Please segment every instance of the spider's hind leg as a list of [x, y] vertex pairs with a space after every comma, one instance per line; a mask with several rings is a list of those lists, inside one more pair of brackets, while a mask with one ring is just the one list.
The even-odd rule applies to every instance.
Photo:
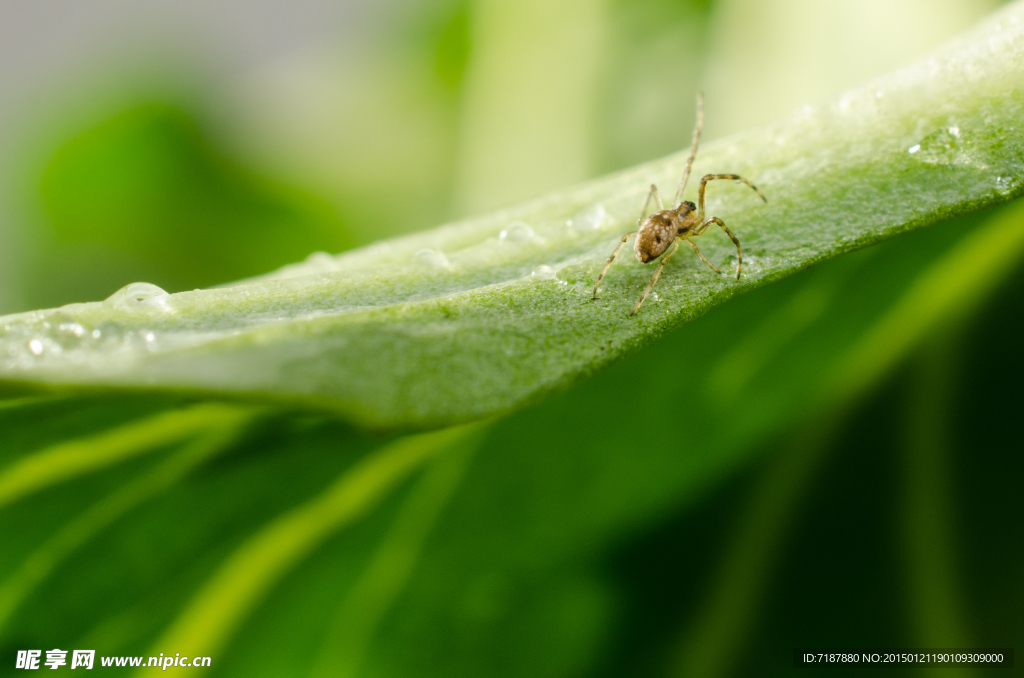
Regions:
[[660, 212], [665, 209], [656, 184], [651, 184], [650, 189], [644, 202], [642, 207], [640, 216], [638, 220], [638, 226], [648, 214], [647, 210], [653, 196]]
[[678, 237], [673, 243], [669, 250], [662, 257], [657, 269], [645, 288], [642, 294], [630, 314], [632, 317], [638, 310], [659, 278], [668, 260], [673, 256], [677, 249], [679, 244]]
[[596, 300], [599, 286], [601, 282], [622, 248], [629, 238], [635, 235], [638, 231], [632, 231], [624, 235], [603, 268], [596, 281], [593, 289], [592, 300]]

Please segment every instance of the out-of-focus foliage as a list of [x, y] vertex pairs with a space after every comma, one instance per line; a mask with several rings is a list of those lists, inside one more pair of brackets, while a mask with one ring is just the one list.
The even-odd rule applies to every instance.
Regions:
[[300, 258], [317, 248], [343, 249], [350, 241], [329, 204], [251, 173], [216, 149], [194, 119], [178, 106], [150, 102], [122, 111], [85, 129], [59, 146], [41, 176], [40, 197], [47, 226], [35, 235], [34, 263], [26, 267], [25, 284], [33, 298], [46, 305], [105, 296], [128, 280], [146, 279], [167, 289], [182, 290], [208, 286], [252, 275]]
[[[94, 648], [102, 655], [211, 654], [214, 675], [661, 676], [789, 675], [794, 646], [1013, 646], [1024, 634], [1024, 544], [1018, 421], [1024, 271], [1002, 244], [1016, 239], [1024, 222], [1019, 203], [920, 230], [822, 264], [732, 300], [562, 393], [477, 429], [412, 436], [369, 434], [326, 414], [301, 408], [214, 402], [171, 393], [22, 394], [10, 387], [0, 408], [0, 672], [8, 671], [18, 648]], [[468, 167], [539, 125], [538, 137], [559, 141], [535, 150], [548, 178], [578, 179], [684, 146], [691, 122], [693, 89], [708, 91], [709, 135], [767, 121], [800, 102], [825, 98], [854, 83], [829, 79], [871, 77], [953, 32], [949, 24], [982, 12], [979, 4], [930, 0], [914, 15], [915, 0], [852, 3], [652, 1], [580, 4], [587, 49], [559, 51], [545, 79], [573, 72], [584, 81], [565, 84], [579, 101], [544, 100], [499, 125], [488, 119], [503, 85], [473, 57], [497, 32], [573, 30], [573, 24], [537, 3], [519, 3], [518, 21], [479, 22], [481, 3], [418, 6], [358, 48], [311, 51], [253, 78], [230, 134], [197, 136], [218, 167], [211, 204], [240, 211], [269, 204], [313, 233], [343, 220], [357, 243], [421, 227], [537, 189], [535, 177], [496, 173], [501, 185], [468, 191]], [[88, 281], [110, 266], [81, 245], [79, 262], [44, 256], [65, 246], [25, 237], [40, 247], [19, 261], [26, 278], [56, 264]], [[197, 107], [148, 102], [124, 109], [185, 111], [183, 129], [207, 129]], [[149, 267], [142, 275], [105, 279], [100, 297], [134, 278], [162, 282]], [[116, 181], [95, 186], [116, 200], [102, 209], [123, 215]], [[807, 60], [808, 30], [818, 31], [827, 49]], [[94, 118], [53, 147], [65, 147], [98, 125]], [[834, 38], [845, 29], [873, 58], [853, 58], [857, 43]], [[527, 77], [510, 96], [535, 97]], [[756, 41], [759, 26], [770, 41], [770, 54]], [[567, 157], [571, 143], [587, 157]], [[736, 69], [752, 77], [739, 87]]]
[[[913, 547], [934, 558], [934, 546], [910, 539], [934, 514], [909, 511], [897, 501], [907, 483], [924, 483], [947, 511], [962, 505], [918, 465], [902, 468], [907, 375], [880, 391], [877, 402], [852, 419], [848, 408], [864, 395], [863, 352], [909, 301], [952, 274], [986, 268], [973, 251], [987, 236], [983, 218], [946, 223], [836, 260], [731, 302], [570, 391], [490, 426], [481, 439], [459, 438], [458, 448], [401, 468], [398, 492], [363, 495], [356, 505], [379, 506], [338, 531], [314, 532], [312, 553], [301, 535], [324, 503], [395, 453], [393, 445], [318, 415], [270, 414], [232, 405], [232, 416], [204, 424], [204, 404], [122, 397], [12, 402], [0, 413], [9, 436], [4, 476], [47, 453], [45, 439], [99, 441], [148, 418], [176, 417], [197, 432], [190, 443], [146, 441], [148, 453], [98, 472], [36, 484], [34, 493], [5, 508], [2, 596], [5, 652], [49, 639], [56, 646], [96, 646], [111, 654], [200, 653], [214, 656], [223, 675], [296, 675], [320, 666], [356, 666], [352, 674], [516, 675], [636, 672], [662, 676], [676, 662], [737, 668], [746, 661], [768, 673], [788, 670], [792, 644], [954, 643], [960, 639], [930, 636], [904, 580], [918, 580]], [[944, 438], [972, 481], [953, 485], [976, 503], [963, 520], [976, 527], [998, 519], [1004, 539], [985, 541], [963, 565], [975, 569], [1005, 557], [1019, 563], [1019, 508], [1010, 493], [992, 496], [982, 469], [970, 467], [975, 428]], [[986, 350], [980, 368], [964, 374], [964, 394], [940, 406], [954, 410], [966, 404], [993, 424], [983, 457], [991, 475], [1019, 478], [1019, 463], [997, 452], [1013, 432], [998, 422], [1022, 365]], [[1004, 563], [973, 585], [939, 579], [925, 600], [952, 590], [964, 603], [946, 614], [986, 622], [970, 629], [991, 644], [1009, 643], [1021, 629], [1009, 601], [1022, 595], [1018, 570]], [[959, 307], [887, 333], [903, 349], [886, 358], [890, 366], [906, 357], [916, 338], [958, 340], [947, 323], [970, 307]], [[998, 305], [966, 337], [984, 333], [987, 346], [1011, 348], [1018, 327], [998, 319]], [[791, 564], [803, 554], [814, 554], [815, 576], [795, 576]], [[996, 228], [1021, 229], [1020, 208], [1001, 212]], [[810, 520], [798, 552], [785, 547], [790, 529]], [[272, 562], [246, 556], [275, 535]], [[297, 546], [279, 533], [282, 520], [297, 528]], [[1002, 293], [1011, 305], [1021, 298], [1016, 282]], [[248, 563], [260, 583], [251, 586], [239, 564]], [[925, 417], [930, 427], [949, 419], [939, 411]], [[831, 591], [833, 611], [811, 589]], [[865, 502], [863, 514], [837, 502]], [[804, 494], [822, 508], [802, 511]], [[173, 484], [153, 483], [178, 468]], [[41, 581], [33, 563], [49, 567]]]

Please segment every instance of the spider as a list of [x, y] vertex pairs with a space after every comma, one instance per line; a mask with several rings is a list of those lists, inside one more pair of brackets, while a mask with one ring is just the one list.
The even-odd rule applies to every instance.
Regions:
[[[722, 272], [700, 252], [697, 245], [689, 238], [699, 236], [712, 224], [718, 224], [736, 245], [738, 260], [736, 279], [739, 280], [742, 268], [742, 254], [739, 240], [719, 217], [713, 216], [705, 218], [705, 192], [707, 183], [712, 180], [729, 179], [746, 184], [752, 189], [767, 203], [767, 199], [756, 186], [743, 177], [733, 174], [708, 174], [701, 178], [698, 196], [698, 206], [691, 202], [682, 200], [683, 195], [698, 148], [703, 122], [703, 94], [697, 94], [697, 113], [690, 154], [682, 176], [672, 209], [665, 209], [656, 185], [652, 184], [643, 205], [638, 223], [639, 228], [624, 235], [604, 266], [594, 285], [592, 300], [597, 298], [599, 285], [627, 240], [636, 234], [634, 249], [638, 260], [646, 265], [667, 251], [659, 263], [658, 267], [629, 315], [634, 316], [659, 278], [666, 264], [678, 248], [680, 239], [685, 241], [700, 259], [718, 274]], [[647, 215], [647, 209], [653, 196], [660, 211]]]

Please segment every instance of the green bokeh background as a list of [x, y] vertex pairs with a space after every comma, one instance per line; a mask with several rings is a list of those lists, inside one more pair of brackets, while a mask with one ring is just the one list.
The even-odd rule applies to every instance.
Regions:
[[[733, 301], [574, 388], [492, 424], [462, 469], [431, 467], [294, 566], [214, 656], [214, 675], [700, 676], [791, 674], [793, 647], [1020, 647], [1024, 636], [1024, 460], [1018, 431], [1024, 361], [1024, 261], [987, 300], [940, 325], [873, 389], [813, 419], [818, 379], [927, 266], [994, 218], [1021, 218], [1018, 204], [936, 226], [827, 263]], [[999, 5], [987, 0], [476, 0], [395, 2], [359, 16], [343, 38], [317, 40], [227, 83], [208, 76], [199, 57], [143, 50], [90, 68], [73, 86], [57, 81], [22, 107], [1, 159], [4, 249], [0, 312], [100, 299], [131, 282], [148, 281], [175, 292], [254, 276], [319, 251], [335, 252], [512, 203], [686, 146], [701, 88], [708, 98], [705, 140], [758, 125], [918, 59]], [[328, 483], [388, 437], [364, 432], [321, 413], [269, 410], [223, 453], [122, 517], [61, 563], [0, 629], [0, 675], [11, 670], [16, 649], [96, 646], [98, 654], [144, 655], [186, 600], [245, 538]], [[181, 404], [175, 397], [78, 397], [0, 410], [0, 470], [42, 447], [76, 440]], [[157, 468], [173, 446], [0, 507], [0, 579], [12, 571], [46, 536], [122, 485]], [[406, 543], [415, 552], [414, 568], [372, 624], [355, 662], [335, 661], [338, 631], [371, 616], [347, 595], [402, 515], [426, 515]], [[456, 478], [431, 504], [429, 472]], [[908, 675], [915, 669], [878, 669], [878, 674]]]

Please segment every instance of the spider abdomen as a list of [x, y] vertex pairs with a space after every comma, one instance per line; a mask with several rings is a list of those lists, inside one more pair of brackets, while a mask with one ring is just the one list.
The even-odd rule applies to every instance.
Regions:
[[672, 210], [664, 210], [651, 214], [642, 221], [635, 240], [634, 249], [638, 260], [643, 263], [649, 263], [665, 252], [678, 236], [691, 230], [695, 215], [690, 207], [690, 203], [684, 203]]

